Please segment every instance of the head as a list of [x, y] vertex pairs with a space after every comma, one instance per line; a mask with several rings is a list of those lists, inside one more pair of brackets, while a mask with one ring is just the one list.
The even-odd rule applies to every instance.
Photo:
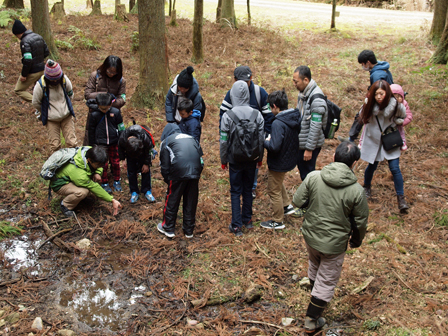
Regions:
[[96, 101], [98, 105], [98, 109], [103, 113], [107, 113], [110, 109], [112, 105], [113, 101], [113, 100], [112, 96], [108, 93], [98, 93], [96, 97]]
[[275, 91], [268, 95], [268, 99], [267, 100], [271, 108], [272, 114], [276, 115], [281, 111], [286, 110], [288, 107], [288, 98], [286, 93], [284, 89], [283, 90]]
[[180, 115], [183, 119], [186, 118], [192, 114], [193, 110], [193, 102], [189, 99], [184, 97], [180, 97], [179, 99], [178, 106], [178, 108], [177, 106]]
[[311, 71], [309, 67], [307, 66], [300, 66], [295, 69], [293, 76], [293, 82], [295, 86], [298, 91], [303, 92], [311, 81]]
[[230, 91], [230, 95], [233, 106], [233, 107], [240, 106], [249, 106], [250, 101], [250, 97], [249, 88], [245, 81], [239, 80], [235, 82], [234, 83]]
[[134, 136], [130, 136], [127, 140], [125, 144], [126, 155], [131, 158], [140, 158], [143, 153], [144, 146], [143, 141], [139, 139]]
[[162, 133], [161, 140], [162, 142], [167, 138], [172, 135], [176, 133], [181, 133], [181, 131], [179, 127], [176, 123], [168, 123], [164, 128], [163, 132]]
[[61, 68], [59, 64], [56, 62], [50, 59], [48, 59], [45, 66], [44, 72], [44, 76], [47, 84], [51, 86], [53, 86], [57, 85], [62, 82], [61, 81], [62, 76], [63, 78], [63, 73]]
[[341, 143], [340, 143], [336, 149], [334, 157], [334, 162], [338, 162], [345, 163], [349, 168], [353, 168], [355, 164], [360, 158], [360, 150], [353, 142], [345, 141]]
[[93, 147], [89, 149], [86, 153], [86, 158], [88, 162], [95, 170], [103, 166], [108, 160], [107, 152], [105, 148], [106, 147], [95, 145]]
[[377, 63], [377, 60], [373, 51], [369, 50], [363, 50], [358, 56], [358, 63], [361, 64], [362, 68], [367, 71], [371, 70]]
[[389, 103], [392, 93], [389, 84], [384, 80], [379, 80], [373, 83], [368, 92], [367, 97], [367, 102], [364, 104], [362, 112], [362, 117], [361, 119], [364, 124], [368, 123], [373, 113], [373, 108], [376, 102], [378, 104], [380, 109], [384, 109]]
[[109, 55], [104, 61], [102, 65], [98, 69], [101, 74], [102, 78], [106, 76], [112, 79], [112, 80], [119, 81], [122, 77], [123, 68], [122, 67], [122, 63], [121, 59], [117, 56]]
[[177, 78], [177, 83], [178, 91], [183, 95], [184, 95], [190, 90], [193, 85], [193, 77], [192, 73], [194, 72], [194, 68], [192, 66], [188, 66], [187, 68], [181, 71]]
[[390, 85], [391, 92], [392, 92], [395, 98], [399, 103], [403, 103], [404, 99], [404, 91], [402, 87], [400, 85], [396, 84], [391, 84], [393, 85]]
[[23, 35], [23, 33], [27, 30], [26, 28], [21, 21], [16, 19], [12, 27], [12, 33], [20, 40]]
[[234, 69], [234, 80], [236, 81], [241, 80], [246, 82], [249, 87], [252, 79], [252, 74], [251, 69], [247, 66], [240, 66]]

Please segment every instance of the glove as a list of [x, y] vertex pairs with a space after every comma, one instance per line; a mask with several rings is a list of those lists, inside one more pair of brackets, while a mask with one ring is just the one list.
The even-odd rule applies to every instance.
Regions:
[[227, 169], [227, 164], [222, 164], [221, 167], [224, 171], [225, 170]]
[[261, 161], [257, 163], [258, 168], [260, 168], [262, 165], [262, 161]]
[[157, 150], [154, 148], [152, 150], [151, 158], [153, 161], [158, 154]]

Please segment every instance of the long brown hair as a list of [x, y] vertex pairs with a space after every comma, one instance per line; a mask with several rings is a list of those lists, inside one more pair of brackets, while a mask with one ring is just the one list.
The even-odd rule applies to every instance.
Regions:
[[380, 110], [381, 110], [387, 107], [391, 98], [393, 95], [391, 91], [390, 86], [387, 81], [383, 80], [379, 80], [373, 83], [368, 92], [367, 97], [367, 102], [363, 105], [362, 112], [360, 116], [360, 119], [363, 124], [367, 124], [372, 116], [373, 114], [373, 109], [376, 102], [375, 98], [375, 94], [378, 89], [382, 89], [386, 92], [386, 96], [382, 102], [379, 106]]

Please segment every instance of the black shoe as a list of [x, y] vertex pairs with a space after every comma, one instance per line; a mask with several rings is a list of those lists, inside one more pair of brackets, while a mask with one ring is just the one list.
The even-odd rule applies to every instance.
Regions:
[[252, 220], [249, 221], [249, 222], [245, 224], [244, 222], [243, 225], [246, 229], [250, 229], [249, 230], [254, 228], [253, 223], [252, 225]]
[[231, 224], [230, 223], [229, 228], [230, 232], [236, 234], [234, 235], [238, 237], [243, 235], [243, 233], [239, 227], [235, 227]]
[[289, 215], [294, 213], [294, 208], [291, 204], [289, 205], [284, 207], [284, 215]]
[[285, 228], [285, 226], [281, 221], [281, 223], [273, 221], [274, 220], [267, 220], [269, 221], [261, 222], [260, 226], [265, 228], [272, 229], [281, 229]]
[[61, 212], [67, 217], [73, 217], [75, 215], [74, 211], [70, 210], [66, 207], [64, 206], [62, 202], [61, 201], [60, 209], [61, 207]]
[[308, 316], [306, 316], [305, 319], [304, 328], [306, 333], [313, 333], [317, 331], [322, 328], [325, 324], [326, 322], [325, 318], [321, 317], [317, 318], [319, 319], [314, 319]]

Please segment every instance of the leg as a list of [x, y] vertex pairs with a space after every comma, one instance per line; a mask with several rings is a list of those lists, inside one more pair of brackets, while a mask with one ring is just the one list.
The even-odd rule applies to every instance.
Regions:
[[[231, 226], [241, 228], [242, 226], [241, 203], [241, 196], [243, 192], [243, 171], [236, 168], [233, 164], [229, 164], [229, 175], [230, 187], [231, 199], [232, 219]], [[252, 187], [253, 178], [250, 183]]]
[[101, 184], [107, 184], [108, 182], [108, 172], [109, 160], [107, 161], [106, 162], [103, 167], [103, 171], [101, 179]]
[[320, 256], [318, 252], [307, 244], [306, 243], [306, 247], [308, 252], [309, 261], [308, 259], [309, 264], [308, 271], [308, 276], [310, 280], [311, 281], [315, 282], [317, 274], [318, 269], [320, 264]]
[[393, 176], [394, 183], [395, 189], [397, 195], [404, 195], [404, 183], [401, 171], [399, 165], [399, 158], [392, 160], [388, 160], [389, 168]]
[[79, 203], [82, 200], [89, 194], [89, 189], [85, 188], [78, 187], [71, 182], [63, 186], [56, 192], [58, 195], [65, 196], [65, 197], [62, 202], [62, 204], [70, 210], [73, 210]]
[[242, 182], [242, 214], [241, 218], [243, 223], [249, 223], [252, 218], [252, 206], [253, 202], [252, 191], [252, 185], [253, 187], [252, 181], [254, 180], [256, 168], [256, 163], [252, 163], [245, 167], [243, 171]]
[[35, 83], [44, 73], [44, 71], [42, 71], [37, 73], [29, 74], [24, 82], [21, 81], [19, 77], [14, 90], [17, 95], [22, 99], [29, 103], [32, 103], [32, 96], [27, 90], [30, 86], [35, 84]]
[[254, 195], [257, 187], [257, 184], [258, 174], [259, 170], [257, 166], [255, 173], [254, 182], [252, 188], [252, 189], [254, 193]]
[[[147, 191], [152, 192], [151, 177], [151, 172], [149, 169], [148, 173], [143, 174], [142, 172], [141, 177], [141, 190], [144, 195]], [[140, 166], [141, 167], [143, 164], [140, 165]]]
[[370, 189], [372, 178], [373, 180], [373, 175], [375, 171], [377, 168], [379, 162], [377, 161], [376, 161], [372, 164], [371, 165], [370, 162], [365, 171], [364, 182], [364, 187], [369, 187]]
[[[283, 198], [286, 191], [283, 184], [283, 181], [285, 174], [284, 172], [276, 172], [268, 169], [268, 179], [267, 192], [270, 198], [273, 214], [272, 220], [276, 222], [282, 223], [284, 215], [284, 202]], [[287, 205], [285, 206], [289, 205], [289, 201]]]
[[186, 235], [192, 235], [195, 227], [195, 217], [197, 208], [199, 192], [198, 187], [199, 180], [195, 179], [186, 181], [186, 186], [183, 193], [183, 230]]
[[304, 180], [309, 173], [315, 170], [315, 167], [318, 155], [319, 155], [321, 148], [316, 148], [312, 153], [312, 157], [310, 160], [306, 161], [303, 160], [304, 150], [299, 150], [299, 156], [298, 167], [302, 181]]
[[116, 145], [109, 146], [108, 149], [108, 154], [112, 172], [113, 174], [114, 181], [119, 181], [121, 177], [120, 166], [120, 162], [118, 154], [118, 144], [114, 144]]
[[127, 171], [128, 175], [130, 192], [132, 193], [134, 192], [138, 194], [139, 194], [138, 184], [137, 177], [138, 171], [140, 166], [138, 160], [130, 158], [127, 158]]
[[47, 120], [46, 129], [47, 127], [48, 138], [50, 146], [50, 150], [54, 152], [61, 148], [60, 130], [61, 132], [60, 122], [48, 121]]
[[72, 115], [69, 115], [68, 117], [61, 121], [61, 125], [62, 133], [64, 137], [66, 144], [67, 147], [71, 147], [72, 148], [77, 147], [77, 139], [75, 131], [74, 119]]
[[186, 184], [185, 181], [169, 181], [164, 209], [162, 226], [165, 231], [170, 233], [174, 233], [178, 210], [181, 198]]
[[314, 287], [311, 293], [312, 296], [317, 298], [322, 301], [329, 302], [332, 298], [334, 294], [334, 290], [339, 280], [341, 274], [343, 261], [344, 261], [345, 252], [337, 255], [330, 255], [320, 254], [320, 264], [317, 273]]

